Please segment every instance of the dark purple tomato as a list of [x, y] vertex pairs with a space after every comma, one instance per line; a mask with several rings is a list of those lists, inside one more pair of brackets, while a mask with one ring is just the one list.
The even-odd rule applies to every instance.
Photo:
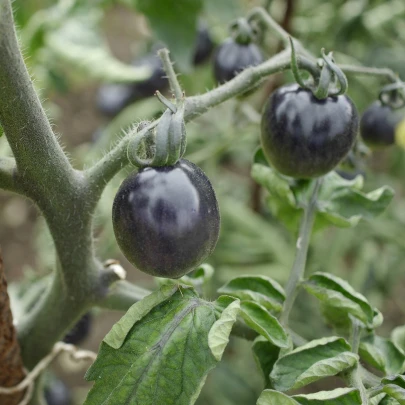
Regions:
[[358, 118], [356, 109], [350, 98], [344, 95], [319, 100], [308, 90], [300, 88], [296, 83], [278, 88], [270, 97], [266, 104], [262, 118], [261, 127], [261, 140], [264, 153], [269, 162], [282, 174], [297, 178], [311, 178], [321, 176], [334, 169], [343, 158], [347, 155], [354, 143], [358, 128]]
[[384, 147], [389, 146], [395, 143], [395, 128], [399, 121], [399, 118], [389, 106], [384, 106], [378, 101], [376, 101], [365, 110], [360, 121], [360, 134], [366, 145], [373, 149], [383, 148]]
[[259, 48], [254, 43], [244, 44], [239, 44], [232, 38], [228, 38], [220, 45], [215, 54], [214, 59], [214, 74], [215, 78], [218, 83], [223, 83], [233, 79], [236, 75], [249, 66], [255, 66], [259, 64], [263, 61], [263, 57]]
[[106, 115], [111, 116], [116, 115], [131, 103], [153, 96], [157, 90], [164, 92], [168, 87], [168, 82], [160, 59], [156, 53], [146, 54], [143, 58], [131, 62], [133, 66], [143, 67], [145, 66], [150, 68], [152, 72], [151, 77], [141, 82], [133, 83], [105, 84], [100, 87], [97, 96], [97, 105], [99, 110]]
[[209, 180], [200, 168], [185, 159], [181, 159], [174, 166], [143, 168], [137, 173], [130, 174], [120, 187], [114, 200], [112, 214], [114, 233], [119, 246], [127, 259], [141, 271], [154, 276], [169, 278], [179, 278], [192, 270], [208, 257], [215, 247], [219, 235], [220, 223], [219, 209], [215, 193]]
[[63, 340], [66, 344], [67, 343], [75, 345], [82, 343], [86, 339], [90, 332], [93, 321], [92, 314], [89, 312], [82, 316], [82, 317], [75, 325], [66, 335]]
[[199, 24], [193, 57], [193, 63], [195, 66], [200, 65], [207, 61], [210, 57], [212, 53], [214, 48], [214, 44], [212, 40], [209, 32], [205, 24]]
[[44, 394], [47, 405], [72, 405], [72, 397], [71, 393], [69, 389], [64, 382], [56, 378], [52, 378], [51, 380], [44, 390]]

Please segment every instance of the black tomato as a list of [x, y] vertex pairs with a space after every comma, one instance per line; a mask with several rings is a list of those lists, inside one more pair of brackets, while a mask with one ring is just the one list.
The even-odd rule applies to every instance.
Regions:
[[197, 35], [194, 52], [193, 57], [193, 63], [195, 66], [200, 65], [207, 61], [210, 57], [212, 53], [214, 48], [214, 44], [212, 40], [209, 32], [206, 26], [201, 23], [198, 27]]
[[373, 149], [382, 148], [391, 145], [395, 143], [395, 128], [399, 120], [393, 110], [388, 106], [384, 106], [378, 101], [376, 101], [365, 110], [360, 121], [360, 134], [366, 145]]
[[97, 97], [97, 105], [100, 111], [109, 116], [114, 116], [131, 103], [153, 96], [157, 90], [164, 92], [168, 86], [168, 81], [166, 77], [161, 60], [156, 53], [150, 53], [139, 59], [132, 62], [132, 66], [145, 67], [149, 67], [152, 72], [152, 76], [142, 82], [132, 83], [106, 84], [100, 87]]
[[255, 66], [259, 64], [263, 61], [263, 57], [259, 48], [254, 43], [244, 44], [240, 44], [231, 38], [227, 38], [218, 48], [214, 56], [214, 74], [215, 78], [218, 83], [223, 83], [233, 79], [236, 75], [249, 66]]
[[72, 344], [76, 345], [82, 343], [86, 339], [90, 332], [93, 321], [92, 314], [89, 312], [82, 316], [82, 317], [75, 325], [66, 335], [63, 340], [66, 343]]
[[219, 235], [220, 223], [219, 209], [215, 193], [209, 180], [200, 168], [185, 159], [181, 159], [174, 166], [144, 168], [130, 175], [120, 186], [113, 203], [112, 217], [115, 236], [119, 246], [127, 259], [141, 271], [154, 276], [170, 278], [179, 278], [198, 266], [214, 249]]
[[56, 378], [52, 378], [52, 379], [49, 383], [49, 385], [45, 388], [44, 393], [45, 398], [47, 405], [72, 405], [72, 397], [71, 393], [69, 389], [64, 382]]
[[295, 84], [278, 88], [270, 97], [265, 107], [261, 124], [261, 140], [264, 153], [269, 162], [282, 174], [297, 178], [309, 178], [321, 176], [334, 169], [343, 158], [347, 155], [355, 141], [358, 128], [358, 118], [356, 109], [349, 97], [343, 95], [336, 97], [329, 97], [323, 100], [316, 99], [310, 91], [301, 88]]

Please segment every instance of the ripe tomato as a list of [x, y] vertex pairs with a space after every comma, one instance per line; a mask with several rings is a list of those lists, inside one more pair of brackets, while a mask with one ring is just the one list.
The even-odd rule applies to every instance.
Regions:
[[182, 158], [174, 166], [144, 168], [130, 175], [122, 184], [114, 200], [112, 215], [114, 231], [118, 244], [127, 259], [141, 271], [154, 276], [170, 278], [179, 278], [194, 269], [213, 251], [218, 238], [220, 226], [220, 218], [217, 200], [210, 181], [199, 167]]
[[228, 38], [220, 45], [214, 56], [214, 74], [215, 78], [218, 83], [223, 83], [233, 79], [236, 75], [249, 66], [255, 66], [259, 64], [263, 61], [263, 57], [259, 48], [254, 43], [244, 44], [240, 44], [232, 38]]
[[376, 101], [365, 110], [360, 121], [360, 134], [366, 145], [373, 149], [382, 148], [391, 145], [395, 143], [395, 134], [396, 126], [399, 122], [399, 118], [389, 106], [382, 105], [380, 101]]
[[356, 109], [350, 98], [344, 95], [319, 100], [308, 90], [300, 88], [296, 83], [278, 88], [270, 97], [265, 107], [261, 124], [261, 140], [264, 153], [269, 162], [282, 174], [297, 178], [309, 178], [321, 176], [327, 173], [337, 166], [350, 150], [355, 140], [358, 128], [358, 117]]

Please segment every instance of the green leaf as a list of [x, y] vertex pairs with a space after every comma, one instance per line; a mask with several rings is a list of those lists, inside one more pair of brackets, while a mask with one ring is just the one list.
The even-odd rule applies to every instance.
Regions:
[[361, 397], [358, 389], [352, 388], [338, 388], [331, 391], [321, 391], [316, 393], [304, 395], [298, 395], [292, 396], [296, 401], [302, 405], [362, 405]]
[[277, 282], [266, 276], [240, 276], [231, 280], [217, 291], [243, 300], [253, 301], [260, 304], [270, 310], [281, 311], [285, 298], [285, 294], [283, 289]]
[[264, 390], [261, 394], [259, 398], [258, 397], [257, 405], [299, 405], [299, 403], [292, 398], [280, 392], [271, 390]]
[[[361, 175], [352, 180], [347, 180], [341, 177], [335, 172], [330, 172], [324, 177], [317, 201], [317, 212], [314, 225], [314, 231], [333, 225], [344, 228], [355, 226], [362, 218], [371, 219], [383, 212], [392, 199], [394, 194], [393, 190], [389, 187], [383, 187], [368, 193], [362, 193], [363, 179]], [[262, 151], [258, 150], [255, 156], [255, 163], [252, 167], [251, 176], [269, 191], [267, 202], [272, 213], [277, 217], [292, 231], [297, 229], [301, 216], [301, 209], [306, 202], [311, 183], [308, 181], [296, 180], [280, 175], [263, 161]]]
[[207, 264], [201, 264], [197, 269], [185, 276], [181, 277], [181, 282], [195, 287], [199, 287], [204, 285], [209, 282], [212, 278], [214, 274], [214, 269], [211, 265]]
[[352, 315], [371, 327], [373, 326], [374, 314], [375, 314], [373, 309], [364, 296], [357, 292], [344, 280], [331, 274], [318, 272], [313, 274], [308, 280], [303, 283], [304, 288], [311, 294], [330, 307], [334, 307], [341, 312]]
[[295, 349], [277, 360], [270, 375], [270, 379], [274, 388], [281, 391], [285, 391], [302, 387], [308, 384], [328, 376], [333, 376], [345, 370], [354, 366], [358, 360], [358, 356], [350, 352], [350, 346], [343, 338], [335, 337], [330, 337], [312, 341]]
[[65, 20], [57, 27], [59, 28], [48, 32], [45, 37], [47, 50], [52, 54], [47, 58], [52, 61], [56, 61], [63, 63], [65, 69], [67, 64], [71, 69], [92, 78], [112, 82], [133, 82], [142, 81], [150, 77], [152, 73], [148, 67], [137, 67], [125, 64], [114, 57], [110, 52], [107, 46], [103, 41], [97, 27], [99, 22], [100, 16], [96, 9], [88, 10], [85, 15], [76, 15]]
[[135, 324], [143, 318], [148, 312], [174, 294], [179, 289], [178, 285], [173, 283], [164, 285], [158, 290], [152, 293], [140, 301], [131, 306], [124, 316], [116, 323], [104, 338], [103, 341], [113, 348], [118, 349], [122, 346], [128, 334]]
[[403, 352], [405, 352], [405, 325], [403, 325], [395, 328], [391, 333], [391, 339], [396, 346], [398, 348]]
[[163, 405], [169, 404], [184, 405], [194, 404], [209, 372], [217, 363], [208, 344], [208, 336], [212, 327], [217, 320], [217, 311], [212, 303], [200, 299], [191, 288], [183, 288], [147, 312], [142, 319], [138, 320], [128, 333], [120, 349], [115, 349], [103, 341], [97, 358], [86, 374], [86, 380], [95, 382], [86, 399], [85, 405], [122, 405], [126, 404]]
[[375, 335], [369, 335], [362, 339], [359, 349], [359, 353], [361, 358], [368, 363], [388, 375], [400, 373], [404, 371], [405, 354], [397, 348], [391, 340]]
[[274, 365], [278, 358], [280, 353], [280, 348], [274, 345], [262, 336], [258, 336], [254, 341], [252, 347], [254, 358], [258, 366], [262, 373], [266, 386], [268, 386], [270, 382], [269, 377]]
[[277, 319], [272, 315], [261, 305], [251, 301], [241, 301], [241, 315], [247, 325], [264, 337], [273, 344], [279, 347], [288, 348], [288, 338], [287, 334]]
[[401, 405], [405, 405], [405, 378], [401, 374], [397, 376], [389, 377], [382, 379], [382, 383], [384, 384], [383, 391], [392, 398], [396, 400]]
[[166, 44], [173, 56], [173, 58], [180, 70], [189, 70], [191, 66], [192, 54], [196, 38], [196, 29], [198, 16], [203, 9], [203, 0], [136, 0], [136, 8], [147, 17], [151, 27], [158, 38]]
[[240, 300], [236, 300], [223, 310], [223, 311], [219, 319], [214, 323], [209, 332], [208, 337], [208, 344], [211, 351], [216, 360], [219, 361], [221, 360], [223, 353], [229, 341], [229, 336], [231, 332], [233, 326], [237, 319], [238, 314], [240, 310]]
[[386, 398], [386, 394], [384, 393], [380, 393], [382, 394], [379, 394], [370, 399], [369, 400], [369, 405], [382, 405], [382, 401]]

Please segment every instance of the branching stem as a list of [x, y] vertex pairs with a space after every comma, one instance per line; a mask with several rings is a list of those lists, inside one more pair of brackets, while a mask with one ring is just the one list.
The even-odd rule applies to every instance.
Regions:
[[282, 314], [280, 318], [281, 322], [286, 326], [288, 325], [288, 319], [295, 300], [298, 293], [298, 287], [300, 282], [304, 275], [307, 256], [316, 210], [316, 206], [317, 198], [322, 179], [318, 178], [315, 183], [312, 193], [306, 206], [303, 215], [299, 231], [299, 234], [296, 245], [296, 255], [286, 288], [286, 300], [285, 300]]

